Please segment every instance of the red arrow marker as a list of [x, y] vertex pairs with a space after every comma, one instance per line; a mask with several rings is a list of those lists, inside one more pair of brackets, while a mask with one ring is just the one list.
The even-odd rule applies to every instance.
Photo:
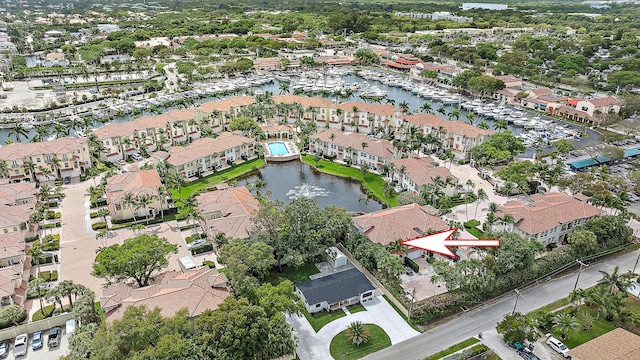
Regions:
[[449, 247], [456, 246], [493, 247], [500, 247], [500, 240], [498, 239], [474, 240], [476, 239], [462, 239], [450, 240], [450, 237], [458, 230], [457, 227], [437, 233], [428, 235], [413, 239], [402, 241], [401, 244], [452, 257], [458, 257], [454, 253], [450, 251]]

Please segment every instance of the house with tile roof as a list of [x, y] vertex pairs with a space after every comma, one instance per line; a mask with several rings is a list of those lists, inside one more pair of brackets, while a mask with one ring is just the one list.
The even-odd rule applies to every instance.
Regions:
[[126, 309], [130, 306], [144, 306], [148, 309], [160, 308], [162, 316], [167, 317], [172, 316], [181, 309], [186, 308], [190, 317], [196, 317], [206, 310], [215, 310], [230, 295], [227, 286], [227, 280], [224, 274], [220, 273], [215, 269], [203, 266], [181, 272], [177, 271], [169, 271], [156, 276], [154, 284], [141, 288], [137, 288], [131, 283], [117, 283], [102, 290], [101, 305], [105, 312], [105, 317], [108, 322], [121, 319]]
[[376, 139], [362, 133], [346, 132], [333, 128], [323, 131], [310, 136], [309, 152], [314, 153], [320, 153], [326, 156], [336, 156], [337, 160], [348, 162], [358, 166], [365, 164], [372, 169], [379, 170], [382, 165], [395, 158], [395, 155], [392, 143], [384, 139]]
[[366, 134], [370, 134], [377, 131], [383, 131], [386, 133], [391, 133], [397, 129], [401, 124], [399, 117], [402, 113], [402, 109], [388, 104], [379, 104], [367, 103], [356, 101], [351, 101], [345, 103], [334, 105], [334, 109], [340, 109], [340, 116], [337, 111], [333, 111], [331, 115], [333, 120], [337, 119], [339, 126], [334, 126], [333, 122], [330, 127], [342, 128], [343, 126], [345, 131], [358, 132]]
[[205, 227], [208, 231], [209, 238], [213, 238], [219, 233], [223, 233], [229, 239], [245, 239], [250, 237], [253, 226], [252, 216], [254, 212], [258, 210], [259, 203], [245, 186], [240, 186], [203, 193], [197, 196], [198, 210], [202, 215]]
[[496, 132], [491, 130], [481, 129], [461, 121], [451, 121], [444, 119], [432, 114], [416, 114], [412, 115], [402, 115], [403, 127], [404, 131], [400, 132], [400, 136], [404, 136], [412, 126], [425, 135], [431, 134], [440, 138], [442, 142], [442, 149], [450, 149], [455, 155], [457, 159], [469, 160], [471, 156], [471, 150], [475, 147], [489, 141], [491, 137]]
[[0, 268], [0, 305], [2, 307], [14, 304], [22, 307], [27, 299], [26, 293], [28, 286], [30, 264], [26, 262], [31, 260], [27, 256], [26, 261], [10, 266]]
[[549, 193], [544, 195], [540, 194], [531, 195], [527, 200], [523, 201], [512, 200], [499, 207], [495, 215], [501, 218], [508, 214], [514, 217], [514, 224], [497, 224], [493, 226], [493, 230], [504, 230], [516, 233], [527, 239], [536, 239], [545, 245], [556, 243], [561, 244], [565, 242], [568, 234], [572, 232], [574, 228], [604, 213], [604, 211], [588, 203], [584, 199], [561, 193]]
[[390, 163], [394, 165], [393, 174], [393, 179], [397, 181], [402, 188], [414, 194], [419, 195], [425, 191], [425, 185], [434, 184], [439, 180], [444, 184], [444, 191], [446, 196], [453, 196], [457, 194], [456, 186], [458, 182], [458, 178], [453, 175], [446, 167], [437, 166], [434, 160], [430, 157], [410, 157], [408, 158], [391, 160]]
[[37, 201], [38, 190], [35, 183], [31, 182], [27, 182], [11, 183], [7, 182], [0, 185], [0, 205], [20, 205], [29, 204], [34, 207]]
[[[55, 178], [64, 179], [68, 178], [72, 182], [79, 182], [81, 174], [92, 165], [90, 155], [88, 142], [87, 138], [61, 138], [50, 141], [31, 143], [12, 143], [0, 147], [0, 161], [4, 161], [7, 165], [6, 173], [0, 174], [0, 178], [8, 178], [10, 182], [32, 181], [37, 180], [43, 183], [52, 182]], [[35, 166], [35, 170], [32, 174], [24, 165], [31, 161]], [[41, 168], [48, 168], [53, 173], [50, 177], [42, 173]], [[55, 159], [59, 160], [57, 165]]]
[[17, 233], [23, 234], [23, 237], [32, 237], [35, 233], [36, 229], [30, 223], [30, 215], [33, 211], [33, 207], [27, 204], [22, 205], [0, 205], [0, 234]]
[[0, 234], [0, 250], [0, 268], [11, 266], [24, 262], [26, 251], [26, 245], [24, 236], [19, 233], [12, 232], [10, 233], [4, 233]]
[[296, 294], [303, 302], [307, 311], [312, 314], [323, 310], [332, 311], [340, 309], [343, 306], [353, 305], [371, 300], [376, 296], [376, 288], [366, 276], [356, 268], [349, 269], [317, 278], [304, 282], [295, 285], [296, 290]]
[[640, 359], [640, 336], [622, 328], [617, 328], [572, 349], [568, 353], [572, 359], [577, 360], [633, 360]]
[[222, 168], [237, 161], [247, 160], [252, 158], [256, 155], [255, 150], [255, 140], [235, 133], [223, 132], [216, 139], [208, 138], [201, 138], [184, 147], [173, 147], [166, 149], [170, 156], [164, 161], [173, 166], [171, 170], [181, 173], [190, 178], [211, 170]]
[[593, 118], [597, 118], [599, 114], [606, 114], [610, 112], [617, 113], [620, 111], [620, 101], [614, 97], [610, 96], [609, 97], [597, 98], [583, 100], [579, 100], [576, 104], [576, 109], [586, 112], [589, 116]]
[[197, 111], [196, 118], [198, 122], [207, 121], [210, 125], [214, 133], [228, 131], [228, 126], [233, 119], [234, 119], [248, 106], [256, 103], [255, 97], [251, 96], [234, 96], [221, 100], [208, 102], [196, 108]]
[[[285, 121], [290, 124], [295, 124], [301, 114], [302, 116], [301, 120], [304, 122], [315, 122], [318, 128], [324, 128], [331, 117], [331, 113], [332, 101], [318, 97], [309, 97], [290, 94], [284, 94], [282, 95], [273, 95], [273, 99], [276, 111], [275, 119], [279, 121]], [[301, 113], [294, 108], [287, 109], [279, 104], [286, 104], [291, 106], [297, 104], [300, 106]]]
[[280, 125], [273, 123], [275, 124], [263, 125], [260, 126], [266, 139], [281, 139], [279, 140], [293, 139], [295, 133], [293, 129], [290, 125]]
[[[437, 210], [430, 206], [421, 206], [417, 204], [409, 204], [354, 217], [352, 220], [352, 227], [369, 238], [370, 241], [386, 247], [388, 245], [400, 239], [405, 240], [413, 239], [427, 234], [442, 231], [448, 229], [447, 223], [438, 217], [434, 215]], [[423, 255], [423, 250], [413, 248], [408, 251], [407, 256], [413, 259]]]
[[[105, 196], [112, 220], [122, 220], [134, 218], [153, 217], [161, 211], [167, 209], [166, 199], [161, 199], [158, 194], [158, 188], [163, 187], [159, 174], [155, 169], [148, 170], [139, 170], [113, 176], [107, 179], [105, 190]], [[150, 197], [151, 201], [146, 207], [136, 208], [136, 204], [128, 204], [126, 200], [129, 194], [135, 199], [144, 195]]]

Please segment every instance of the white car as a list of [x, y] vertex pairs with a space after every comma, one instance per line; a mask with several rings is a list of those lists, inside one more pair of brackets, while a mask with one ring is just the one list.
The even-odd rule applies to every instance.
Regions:
[[122, 166], [126, 165], [126, 161], [122, 159], [120, 159], [115, 162], [115, 163], [120, 166]]
[[134, 159], [134, 160], [139, 161], [143, 159], [143, 158], [139, 153], [135, 153], [130, 156]]
[[569, 358], [569, 353], [568, 355], [569, 350], [562, 342], [550, 334], [546, 334], [547, 338], [546, 342], [548, 346], [552, 348], [552, 349], [560, 354], [565, 358]]
[[206, 242], [206, 241], [202, 239], [198, 239], [191, 242], [192, 243], [187, 244], [187, 249], [191, 250], [190, 249], [198, 247], [205, 244]]
[[21, 357], [26, 355], [27, 353], [28, 334], [21, 334], [16, 337], [14, 345], [14, 357]]

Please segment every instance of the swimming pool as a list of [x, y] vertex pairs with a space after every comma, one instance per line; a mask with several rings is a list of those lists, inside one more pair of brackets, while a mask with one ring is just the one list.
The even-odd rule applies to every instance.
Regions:
[[284, 142], [272, 142], [268, 144], [269, 149], [272, 155], [284, 155], [289, 154], [289, 152]]

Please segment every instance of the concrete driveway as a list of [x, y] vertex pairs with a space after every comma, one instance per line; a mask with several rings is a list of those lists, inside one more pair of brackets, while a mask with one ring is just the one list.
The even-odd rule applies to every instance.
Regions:
[[367, 311], [351, 314], [336, 320], [326, 325], [316, 334], [311, 326], [304, 316], [288, 316], [288, 321], [293, 327], [298, 339], [298, 345], [297, 354], [301, 360], [311, 360], [332, 359], [330, 352], [330, 344], [332, 339], [338, 334], [349, 327], [349, 324], [354, 321], [360, 321], [366, 324], [374, 324], [379, 326], [389, 335], [392, 344], [396, 344], [420, 334], [420, 333], [409, 326], [403, 319], [381, 295], [372, 300], [363, 304]]

